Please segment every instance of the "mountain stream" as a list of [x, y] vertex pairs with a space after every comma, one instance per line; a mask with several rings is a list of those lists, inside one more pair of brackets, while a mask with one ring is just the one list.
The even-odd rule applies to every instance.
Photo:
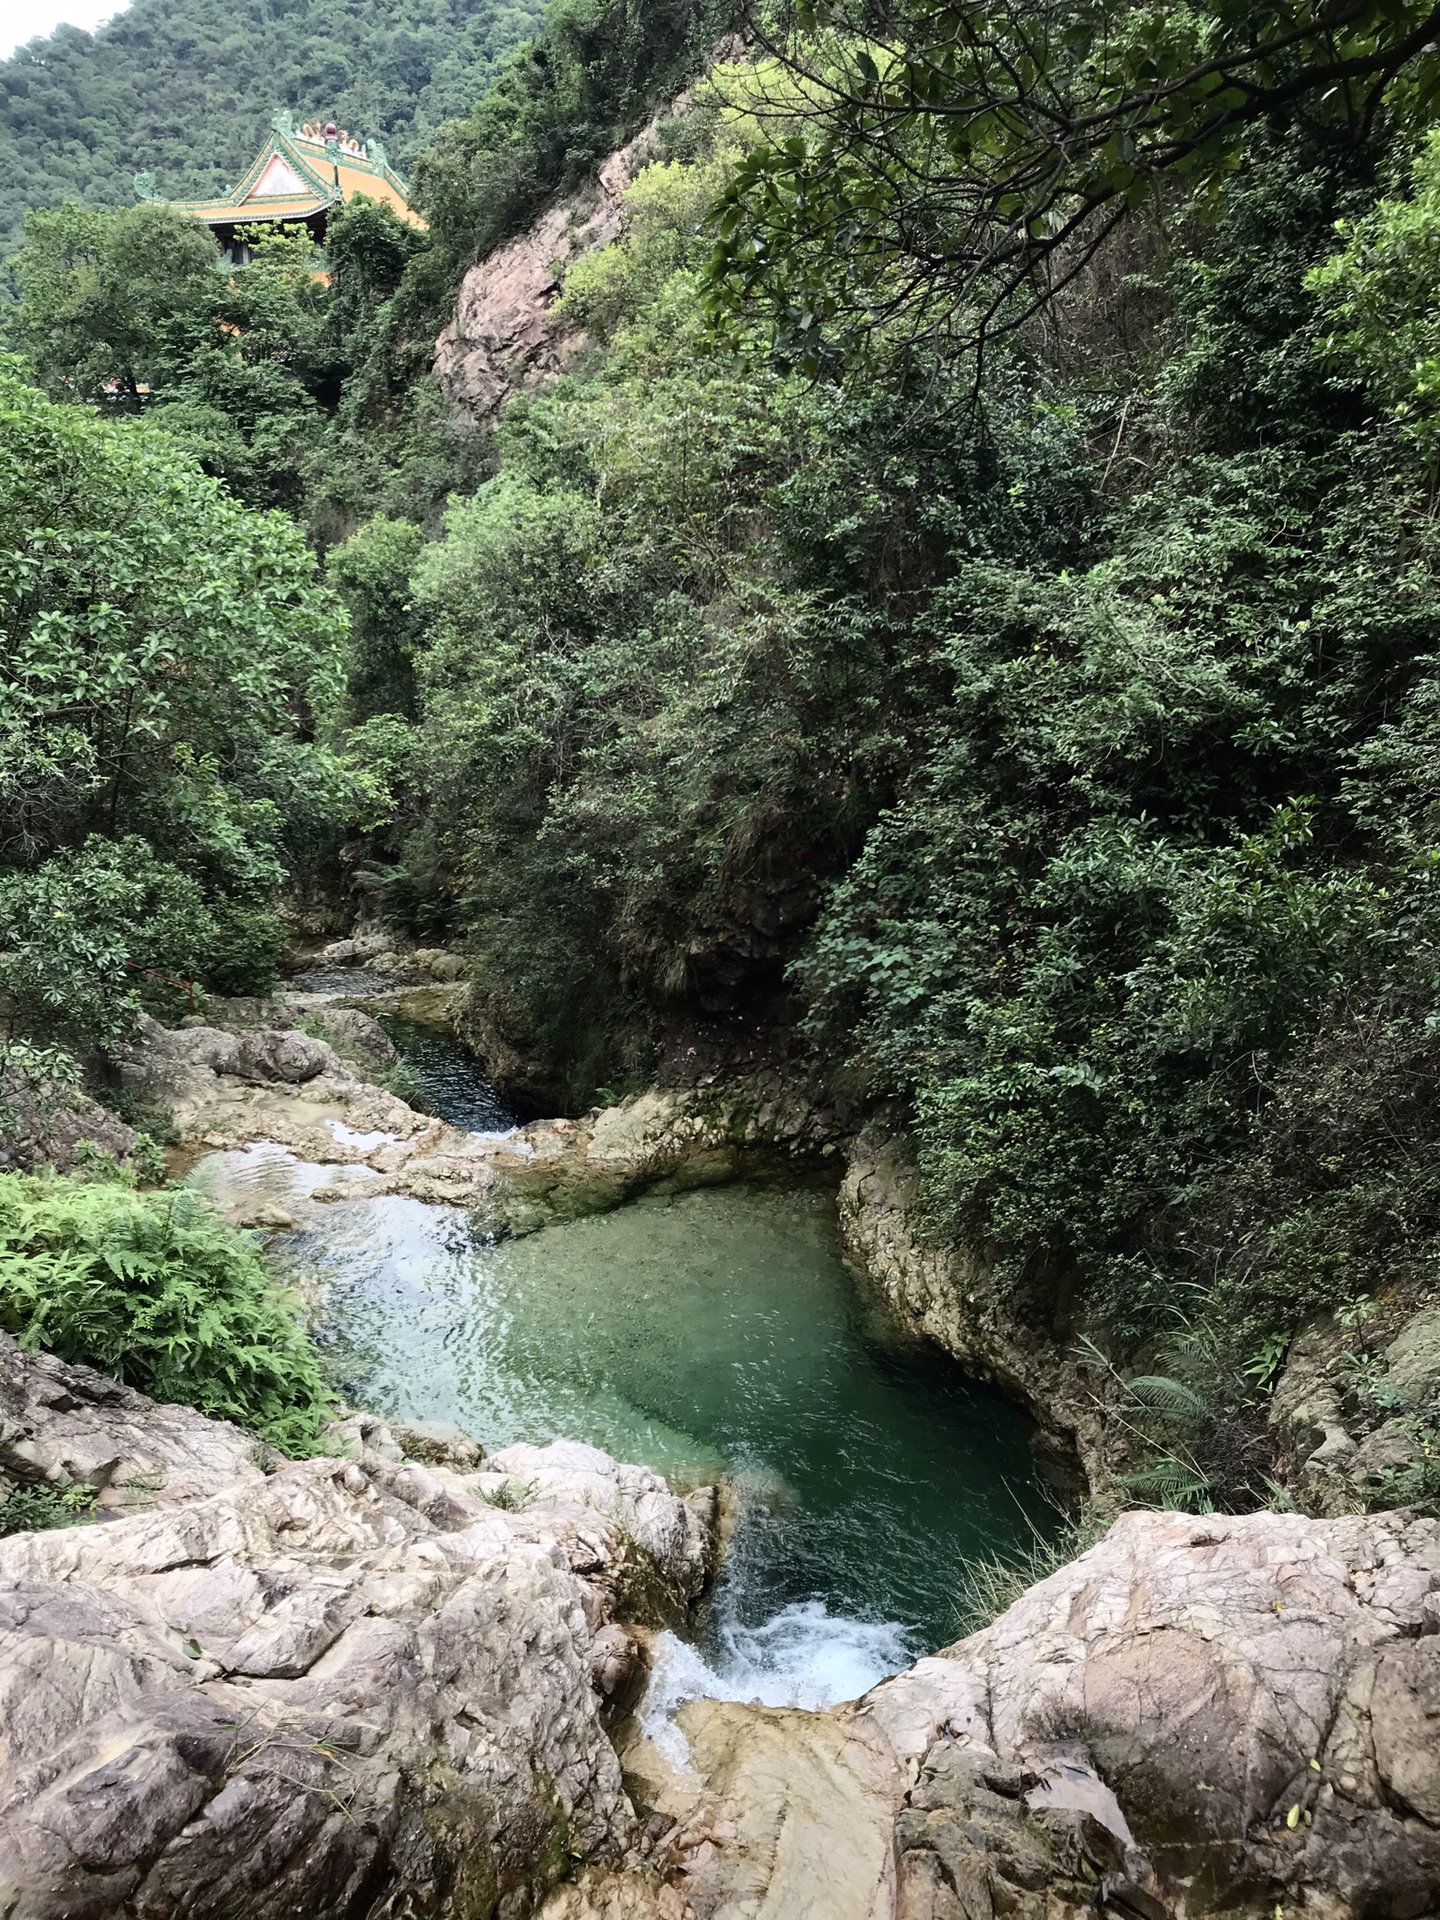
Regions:
[[[580, 1439], [661, 1470], [681, 1489], [730, 1475], [739, 1513], [719, 1582], [692, 1643], [661, 1635], [645, 1719], [663, 1745], [673, 1709], [692, 1696], [818, 1707], [851, 1698], [919, 1655], [956, 1638], [967, 1561], [1025, 1544], [1052, 1516], [1034, 1481], [1024, 1417], [1009, 1401], [967, 1379], [937, 1350], [906, 1335], [855, 1284], [839, 1258], [833, 1188], [798, 1179], [783, 1185], [737, 1184], [648, 1199], [499, 1244], [475, 1238], [462, 1211], [397, 1196], [365, 1197], [312, 1206], [305, 1196], [342, 1170], [306, 1166], [281, 1148], [258, 1143], [244, 1153], [212, 1154], [192, 1177], [217, 1193], [249, 1188], [283, 1202], [299, 1223], [271, 1244], [280, 1264], [320, 1288], [319, 1335], [348, 1398], [387, 1417], [453, 1421], [492, 1450], [519, 1440]], [[457, 1042], [395, 1021], [390, 1028], [430, 1107], [454, 1126], [504, 1132], [513, 1120]]]

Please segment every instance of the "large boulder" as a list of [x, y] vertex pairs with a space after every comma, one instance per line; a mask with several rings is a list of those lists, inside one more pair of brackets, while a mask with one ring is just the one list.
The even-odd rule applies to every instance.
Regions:
[[0, 1331], [0, 1492], [19, 1486], [85, 1486], [94, 1491], [97, 1507], [105, 1513], [181, 1504], [220, 1490], [263, 1481], [264, 1444], [238, 1427], [179, 1406], [161, 1404], [88, 1367], [69, 1364], [48, 1353], [24, 1353], [13, 1337]]
[[42, 1092], [27, 1076], [11, 1068], [0, 1068], [0, 1171], [36, 1172], [48, 1167], [63, 1173], [84, 1165], [87, 1157], [98, 1156], [120, 1163], [127, 1162], [139, 1146], [137, 1131], [78, 1089]]
[[320, 1027], [326, 1040], [343, 1057], [367, 1069], [392, 1067], [398, 1059], [397, 1049], [383, 1026], [371, 1015], [354, 1008], [323, 1006], [312, 1012], [311, 1023]]
[[542, 1449], [524, 1461], [534, 1486], [521, 1511], [490, 1503], [462, 1476], [384, 1457], [368, 1444], [360, 1457], [293, 1462], [183, 1505], [71, 1529], [0, 1540], [0, 1910], [19, 1920], [244, 1916], [249, 1920], [409, 1912], [469, 1920], [520, 1912], [573, 1861], [620, 1861], [639, 1834], [602, 1718], [635, 1645], [610, 1619], [615, 1569], [644, 1550], [625, 1530], [633, 1517], [668, 1557], [653, 1564], [658, 1581], [686, 1584], [708, 1552], [699, 1515], [668, 1495], [655, 1477], [595, 1455], [575, 1464]]
[[883, 1725], [901, 1762], [921, 1770], [897, 1829], [900, 1920], [959, 1920], [980, 1911], [1032, 1916], [1099, 1903], [1134, 1914], [1303, 1911], [1328, 1918], [1432, 1913], [1440, 1890], [1440, 1523], [1399, 1513], [1326, 1520], [1271, 1513], [1224, 1516], [1126, 1514], [1097, 1547], [1032, 1589], [988, 1629], [875, 1690], [858, 1709]]

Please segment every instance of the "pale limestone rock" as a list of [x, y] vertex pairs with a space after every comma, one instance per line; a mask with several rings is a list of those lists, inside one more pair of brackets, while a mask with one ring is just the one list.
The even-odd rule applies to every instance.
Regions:
[[[650, 1092], [579, 1120], [545, 1120], [501, 1134], [476, 1134], [448, 1126], [352, 1073], [327, 1045], [299, 1032], [267, 1029], [239, 1034], [208, 1028], [168, 1030], [146, 1021], [137, 1042], [120, 1058], [121, 1074], [134, 1090], [168, 1107], [186, 1138], [216, 1149], [243, 1150], [255, 1142], [289, 1150], [300, 1160], [326, 1166], [366, 1168], [380, 1177], [363, 1185], [365, 1195], [401, 1194], [432, 1204], [465, 1207], [481, 1231], [522, 1235], [555, 1221], [605, 1210], [650, 1187], [681, 1190], [743, 1175], [756, 1152], [778, 1148], [803, 1153], [833, 1148], [838, 1122], [797, 1095], [763, 1101], [747, 1091]], [[220, 1193], [220, 1202], [236, 1220], [279, 1226], [294, 1218], [294, 1200], [347, 1198], [362, 1190], [341, 1180], [317, 1190]], [[452, 997], [458, 989], [436, 985], [413, 991]]]
[[[908, 1763], [929, 1734], [920, 1789], [899, 1829], [905, 1920], [949, 1913], [943, 1894], [1038, 1918], [1049, 1904], [1084, 1904], [1085, 1866], [1120, 1883], [1120, 1902], [1136, 1912], [1286, 1909], [1303, 1886], [1306, 1908], [1334, 1915], [1419, 1912], [1440, 1884], [1440, 1649], [1432, 1628], [1440, 1585], [1440, 1523], [1394, 1514], [1324, 1520], [1264, 1512], [1242, 1517], [1127, 1514], [1096, 1548], [1031, 1590], [987, 1630], [874, 1691], [857, 1710], [880, 1722]], [[908, 1850], [932, 1857], [904, 1865]]]
[[838, 1198], [839, 1225], [847, 1262], [878, 1290], [901, 1320], [954, 1356], [970, 1373], [995, 1381], [1024, 1402], [1040, 1424], [1045, 1447], [1036, 1451], [1058, 1480], [1087, 1482], [1097, 1494], [1114, 1476], [1114, 1438], [1072, 1361], [1071, 1340], [1042, 1325], [1029, 1324], [1014, 1312], [1010, 1289], [997, 1287], [988, 1263], [970, 1248], [935, 1241], [917, 1228], [919, 1184], [902, 1142], [871, 1130], [852, 1140]]
[[188, 1408], [160, 1404], [87, 1367], [67, 1364], [49, 1353], [23, 1353], [12, 1336], [0, 1332], [0, 1473], [10, 1484], [82, 1484], [96, 1490], [98, 1507], [105, 1512], [175, 1506], [233, 1485], [262, 1482], [263, 1443], [230, 1423], [209, 1419]]
[[[682, 1501], [672, 1494], [662, 1478], [646, 1466], [620, 1464], [596, 1447], [559, 1440], [546, 1446], [514, 1445], [489, 1456], [475, 1484], [484, 1491], [517, 1484], [524, 1489], [525, 1504], [515, 1515], [517, 1527], [524, 1529], [526, 1513], [538, 1510], [551, 1530], [568, 1523], [575, 1541], [588, 1540], [597, 1522], [610, 1534], [617, 1534], [632, 1545], [636, 1558], [626, 1570], [633, 1573], [637, 1565], [668, 1590], [659, 1605], [643, 1610], [652, 1615], [682, 1614], [702, 1591], [710, 1571], [714, 1537], [714, 1489]], [[613, 1549], [607, 1559], [619, 1570]]]
[[11, 1068], [0, 1068], [0, 1172], [35, 1172], [48, 1168], [67, 1173], [84, 1163], [87, 1152], [97, 1152], [116, 1162], [126, 1162], [140, 1143], [136, 1131], [78, 1089], [41, 1097], [26, 1076]]
[[1413, 1317], [1386, 1350], [1384, 1383], [1416, 1408], [1440, 1399], [1440, 1305], [1425, 1308]]
[[678, 1719], [689, 1747], [689, 1769], [677, 1772], [647, 1741], [634, 1742], [623, 1751], [628, 1779], [642, 1802], [672, 1825], [656, 1852], [653, 1876], [596, 1876], [543, 1909], [544, 1920], [630, 1920], [768, 1920], [890, 1920], [894, 1910], [894, 1829], [908, 1781], [878, 1724], [856, 1717], [697, 1699], [680, 1708]]
[[326, 1038], [342, 1057], [366, 1065], [384, 1068], [395, 1064], [398, 1054], [390, 1035], [373, 1016], [356, 1008], [322, 1005], [311, 1014], [312, 1023], [321, 1027]]
[[395, 944], [393, 937], [382, 929], [332, 941], [316, 955], [315, 964], [320, 967], [363, 966], [393, 949]]
[[[609, 1619], [619, 1573], [657, 1543], [656, 1582], [687, 1582], [706, 1553], [694, 1515], [649, 1476], [588, 1449], [536, 1449], [534, 1496], [520, 1514], [487, 1505], [465, 1476], [404, 1461], [383, 1423], [357, 1415], [348, 1434], [357, 1455], [286, 1464], [268, 1478], [242, 1460], [233, 1484], [194, 1500], [98, 1525], [0, 1539], [0, 1909], [18, 1920], [171, 1920], [271, 1920], [409, 1912], [476, 1920], [548, 1886], [566, 1858], [619, 1861], [638, 1835], [601, 1712], [634, 1668], [634, 1639]], [[87, 1453], [104, 1453], [113, 1428], [126, 1444], [136, 1423], [193, 1456], [192, 1485], [225, 1464], [234, 1429], [149, 1404], [90, 1375], [21, 1356], [11, 1399], [42, 1409], [64, 1389], [72, 1428], [92, 1424]]]
[[1401, 1472], [1420, 1458], [1422, 1429], [1440, 1425], [1440, 1305], [1412, 1303], [1370, 1322], [1350, 1327], [1325, 1317], [1304, 1330], [1292, 1343], [1271, 1400], [1270, 1425], [1281, 1475], [1307, 1511], [1338, 1516], [1374, 1502], [1387, 1474]]

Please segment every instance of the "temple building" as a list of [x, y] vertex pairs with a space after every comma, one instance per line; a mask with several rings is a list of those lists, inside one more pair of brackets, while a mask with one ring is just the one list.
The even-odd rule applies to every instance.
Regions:
[[[344, 205], [361, 196], [388, 206], [406, 222], [421, 228], [425, 223], [409, 204], [405, 183], [389, 167], [379, 142], [360, 143], [332, 123], [310, 123], [295, 131], [289, 113], [276, 114], [268, 141], [233, 192], [217, 200], [173, 203], [176, 209], [209, 225], [223, 248], [238, 265], [248, 261], [248, 248], [236, 232], [260, 223], [304, 224], [318, 244], [323, 244], [329, 219]], [[148, 176], [137, 176], [137, 191], [146, 197], [140, 181]]]

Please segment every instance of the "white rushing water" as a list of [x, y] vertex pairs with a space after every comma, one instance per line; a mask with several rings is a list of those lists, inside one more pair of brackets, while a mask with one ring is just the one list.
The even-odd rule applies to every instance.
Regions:
[[674, 1714], [689, 1700], [704, 1698], [818, 1710], [856, 1698], [914, 1658], [905, 1629], [896, 1623], [863, 1621], [832, 1614], [821, 1599], [790, 1604], [758, 1626], [721, 1625], [713, 1637], [716, 1644], [708, 1661], [697, 1647], [666, 1630], [655, 1638], [653, 1669], [640, 1715], [643, 1732], [674, 1766], [687, 1765], [689, 1751]]

